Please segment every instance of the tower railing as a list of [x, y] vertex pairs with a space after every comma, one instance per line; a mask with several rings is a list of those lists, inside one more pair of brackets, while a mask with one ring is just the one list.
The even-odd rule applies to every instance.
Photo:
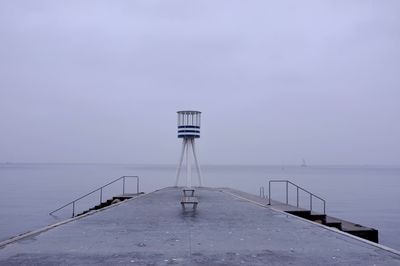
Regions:
[[271, 205], [271, 198], [272, 200], [271, 191], [271, 184], [274, 183], [286, 183], [286, 204], [289, 205], [289, 185], [294, 186], [296, 189], [296, 207], [299, 208], [299, 192], [300, 190], [308, 194], [309, 196], [309, 208], [311, 212], [313, 209], [313, 198], [315, 198], [319, 200], [323, 203], [323, 214], [326, 214], [326, 201], [322, 198], [299, 186], [288, 180], [270, 180], [269, 182], [269, 186], [268, 205]]
[[76, 216], [75, 215], [75, 211], [76, 203], [77, 202], [85, 198], [90, 195], [95, 194], [93, 193], [99, 192], [99, 198], [100, 204], [102, 203], [103, 199], [103, 189], [116, 182], [122, 180], [122, 195], [125, 195], [125, 188], [126, 178], [135, 178], [136, 180], [136, 190], [138, 195], [139, 193], [139, 177], [137, 176], [122, 176], [118, 178], [94, 190], [70, 202], [56, 209], [49, 213], [49, 215], [51, 215], [56, 212], [60, 211], [60, 210], [72, 205], [72, 217]]

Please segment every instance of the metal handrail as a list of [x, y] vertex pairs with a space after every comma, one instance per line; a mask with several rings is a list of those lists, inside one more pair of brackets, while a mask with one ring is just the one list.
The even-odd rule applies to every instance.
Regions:
[[296, 187], [297, 197], [297, 202], [296, 207], [299, 208], [299, 190], [301, 190], [309, 194], [310, 196], [310, 211], [312, 211], [313, 203], [313, 197], [317, 198], [318, 199], [323, 202], [323, 214], [326, 214], [326, 201], [320, 197], [301, 187], [288, 180], [270, 180], [269, 183], [269, 201], [268, 205], [271, 205], [271, 183], [278, 183], [278, 182], [282, 183], [286, 183], [286, 203], [288, 206], [289, 200], [289, 184], [294, 185], [292, 186]]
[[125, 193], [125, 179], [128, 178], [136, 178], [137, 183], [136, 187], [137, 191], [138, 194], [139, 192], [139, 177], [137, 176], [122, 176], [118, 178], [94, 190], [72, 201], [68, 203], [49, 213], [49, 215], [51, 215], [56, 212], [72, 204], [72, 217], [76, 216], [75, 215], [75, 203], [80, 200], [98, 191], [100, 191], [100, 204], [102, 203], [102, 199], [103, 189], [104, 188], [122, 179], [123, 180], [122, 187], [123, 196]]

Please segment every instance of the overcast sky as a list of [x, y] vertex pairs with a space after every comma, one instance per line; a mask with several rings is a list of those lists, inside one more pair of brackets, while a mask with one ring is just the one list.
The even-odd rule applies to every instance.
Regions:
[[213, 1], [121, 1], [34, 1], [0, 0], [0, 162], [101, 162], [124, 163], [176, 163], [181, 145], [176, 135], [176, 110], [193, 109], [202, 111], [202, 137], [198, 141], [200, 163], [264, 164], [300, 164], [303, 157], [310, 164], [400, 164], [400, 1]]

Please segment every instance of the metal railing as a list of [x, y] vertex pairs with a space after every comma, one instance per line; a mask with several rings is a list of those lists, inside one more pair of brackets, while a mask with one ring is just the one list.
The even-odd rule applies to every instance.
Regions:
[[99, 196], [100, 202], [101, 205], [103, 198], [103, 188], [104, 188], [120, 180], [122, 180], [122, 193], [124, 196], [125, 192], [125, 186], [126, 178], [136, 178], [136, 185], [137, 195], [139, 192], [139, 177], [137, 176], [122, 176], [118, 178], [94, 190], [70, 202], [51, 212], [48, 214], [50, 215], [70, 205], [72, 205], [72, 217], [76, 216], [75, 215], [75, 208], [76, 202], [98, 191], [100, 192]]
[[313, 198], [319, 199], [323, 204], [323, 214], [326, 214], [326, 201], [320, 197], [297, 185], [287, 180], [270, 180], [269, 183], [269, 201], [268, 205], [271, 205], [271, 183], [286, 183], [286, 203], [288, 206], [289, 202], [289, 184], [295, 187], [296, 189], [296, 207], [299, 208], [299, 190], [303, 191], [309, 194], [310, 205], [310, 211], [312, 211], [313, 207]]

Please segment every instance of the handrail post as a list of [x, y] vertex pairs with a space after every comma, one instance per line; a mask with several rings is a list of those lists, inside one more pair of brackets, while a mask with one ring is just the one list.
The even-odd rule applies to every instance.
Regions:
[[269, 181], [269, 196], [268, 194], [269, 201], [268, 205], [271, 205], [271, 181]]
[[324, 216], [326, 213], [326, 203], [327, 202], [323, 201], [324, 205]]
[[310, 192], [310, 211], [312, 211], [312, 195]]
[[300, 187], [296, 186], [297, 190], [297, 205], [296, 205], [298, 209], [299, 207], [299, 188]]
[[139, 177], [138, 176], [136, 177], [137, 181], [137, 194], [139, 194]]
[[125, 176], [123, 176], [123, 196], [125, 193]]
[[101, 187], [100, 190], [100, 205], [102, 202], [102, 188], [104, 187]]
[[288, 206], [288, 184], [289, 184], [287, 180], [286, 182], [286, 203]]
[[73, 204], [72, 217], [76, 216], [75, 215], [75, 201], [73, 201]]

